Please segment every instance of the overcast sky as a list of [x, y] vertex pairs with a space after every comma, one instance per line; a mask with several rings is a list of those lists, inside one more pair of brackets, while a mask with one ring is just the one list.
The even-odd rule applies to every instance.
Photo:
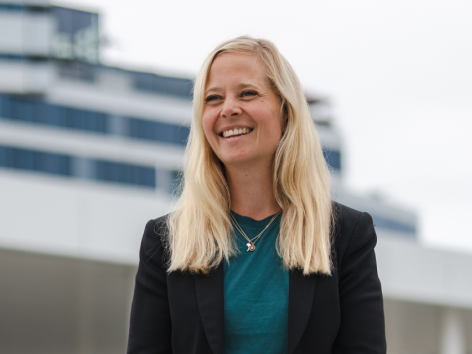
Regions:
[[271, 39], [291, 63], [307, 89], [327, 95], [334, 104], [335, 120], [344, 140], [344, 170], [345, 184], [358, 194], [375, 193], [383, 195], [388, 202], [417, 212], [419, 216], [420, 239], [428, 244], [472, 251], [472, 231], [468, 224], [472, 214], [472, 55], [472, 2], [455, 0], [335, 1], [322, 0], [299, 1], [245, 1], [176, 0], [168, 1], [65, 0], [56, 3], [84, 9], [98, 10], [102, 16], [101, 32], [109, 38], [110, 44], [101, 54], [104, 63], [193, 77], [211, 48], [223, 40], [244, 34]]

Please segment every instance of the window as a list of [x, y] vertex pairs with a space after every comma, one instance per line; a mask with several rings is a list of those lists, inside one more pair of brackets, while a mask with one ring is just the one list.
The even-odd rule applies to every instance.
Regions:
[[0, 146], [0, 166], [9, 168], [33, 171], [65, 176], [71, 176], [70, 160], [70, 156], [50, 152], [38, 151], [14, 147]]
[[159, 122], [134, 118], [129, 118], [129, 127], [128, 134], [130, 137], [176, 144], [183, 145], [185, 146], [190, 131], [189, 127], [176, 125], [163, 122]]
[[17, 62], [41, 63], [45, 63], [49, 60], [49, 56], [37, 55], [25, 55], [13, 54], [1, 53], [0, 56], [0, 60], [4, 61]]
[[185, 145], [190, 131], [189, 127], [180, 125], [137, 118], [129, 118], [110, 115], [106, 113], [56, 105], [43, 102], [34, 97], [9, 95], [0, 94], [0, 118], [40, 124], [105, 134], [116, 135], [180, 145]]
[[34, 98], [23, 97], [19, 96], [0, 95], [0, 117], [9, 119], [62, 127], [96, 132], [105, 133], [107, 124], [107, 115], [104, 113], [59, 106], [45, 103]]
[[[26, 60], [26, 56], [22, 55], [14, 54], [6, 54], [2, 53], [1, 55], [0, 53], [0, 60], [7, 61], [22, 61]], [[1, 6], [0, 8], [1, 10]]]
[[124, 163], [115, 162], [99, 160], [95, 160], [96, 179], [104, 181], [119, 183], [138, 185], [155, 188], [156, 186], [156, 175], [154, 167], [141, 166]]
[[24, 5], [14, 4], [0, 4], [0, 11], [23, 11], [25, 10], [25, 6]]
[[[155, 188], [156, 186], [156, 168], [153, 166], [147, 166], [111, 161], [93, 159], [50, 152], [0, 145], [0, 167], [28, 171], [40, 172], [48, 174], [89, 179], [121, 184]], [[159, 172], [172, 176], [173, 171], [163, 170]], [[168, 190], [169, 186], [166, 184], [158, 187]]]
[[341, 170], [341, 155], [340, 151], [336, 150], [333, 150], [323, 149], [323, 155], [326, 161], [329, 166], [333, 171], [340, 172]]
[[26, 11], [32, 13], [46, 13], [50, 11], [50, 7], [46, 5], [47, 6], [41, 5], [31, 5], [9, 4], [0, 4], [0, 11], [4, 11], [21, 12]]
[[64, 108], [65, 119], [66, 123], [69, 128], [106, 133], [106, 122], [107, 118], [106, 114], [97, 112], [83, 110], [71, 108]]

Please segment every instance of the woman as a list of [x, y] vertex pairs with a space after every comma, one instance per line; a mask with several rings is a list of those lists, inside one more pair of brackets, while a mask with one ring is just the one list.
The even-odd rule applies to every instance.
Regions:
[[374, 250], [376, 236], [370, 215], [331, 202], [329, 174], [301, 86], [291, 66], [270, 41], [241, 37], [220, 44], [206, 59], [194, 85], [194, 116], [187, 151], [183, 189], [175, 212], [147, 223], [143, 237], [131, 315], [128, 353], [318, 353], [366, 354], [386, 352], [382, 294], [377, 272]]

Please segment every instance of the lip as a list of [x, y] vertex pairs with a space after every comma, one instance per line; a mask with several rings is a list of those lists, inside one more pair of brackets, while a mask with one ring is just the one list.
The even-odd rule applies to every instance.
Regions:
[[[218, 132], [217, 134], [220, 138], [229, 139], [233, 138], [234, 137], [239, 137], [250, 134], [254, 129], [254, 128], [248, 126], [236, 125], [231, 125], [233, 126], [229, 126], [225, 127]], [[234, 130], [235, 129], [246, 129], [250, 130], [250, 132], [242, 135], [233, 136], [225, 138], [223, 136], [223, 132], [230, 130]]]
[[248, 134], [244, 134], [235, 136], [226, 137], [226, 138], [219, 136], [218, 138], [225, 142], [229, 143], [230, 142], [237, 142], [242, 139], [246, 139], [249, 134], [248, 132]]

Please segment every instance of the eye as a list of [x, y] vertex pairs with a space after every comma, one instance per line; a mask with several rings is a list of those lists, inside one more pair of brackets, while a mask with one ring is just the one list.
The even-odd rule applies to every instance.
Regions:
[[220, 97], [220, 96], [215, 95], [211, 95], [205, 98], [205, 102], [210, 102], [215, 101], [221, 98]]
[[241, 96], [244, 97], [249, 97], [256, 96], [257, 94], [257, 92], [253, 91], [249, 91], [251, 90], [242, 92]]

